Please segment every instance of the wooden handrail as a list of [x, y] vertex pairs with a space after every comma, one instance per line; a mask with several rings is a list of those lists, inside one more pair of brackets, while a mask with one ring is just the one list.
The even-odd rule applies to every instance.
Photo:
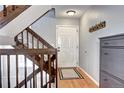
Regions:
[[18, 54], [22, 55], [21, 54], [25, 55], [29, 55], [36, 54], [34, 55], [41, 54], [55, 54], [56, 53], [56, 49], [0, 49], [0, 55], [8, 55], [6, 54], [10, 55], [14, 55]]
[[[38, 40], [38, 42], [41, 42], [42, 44], [45, 45], [47, 48], [53, 48], [54, 49], [54, 47], [52, 46], [31, 29], [29, 27], [27, 28], [23, 31], [21, 32], [19, 34], [15, 36], [14, 40], [15, 39], [15, 41], [16, 43], [22, 43], [23, 44], [23, 42], [21, 42], [18, 40], [18, 37], [19, 35], [22, 35], [22, 38], [23, 38], [23, 33], [26, 29], [27, 33], [29, 33]], [[27, 38], [27, 41], [28, 41], [28, 38]], [[28, 37], [28, 34], [27, 37]], [[23, 41], [23, 39], [22, 40]], [[27, 42], [27, 43], [29, 43]]]
[[38, 18], [32, 23], [27, 27], [29, 27], [39, 20], [41, 18], [51, 11], [54, 10], [55, 13], [55, 8], [52, 8], [46, 12]]
[[41, 42], [46, 46], [49, 48], [55, 48], [48, 43], [36, 33], [31, 29], [29, 27], [25, 29], [37, 39]]

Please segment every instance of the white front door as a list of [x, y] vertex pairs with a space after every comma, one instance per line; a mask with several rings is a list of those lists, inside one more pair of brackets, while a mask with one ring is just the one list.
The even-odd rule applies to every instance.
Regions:
[[57, 36], [57, 39], [56, 37], [57, 41], [56, 43], [58, 50], [58, 66], [61, 67], [76, 67], [78, 65], [79, 61], [78, 55], [79, 49], [79, 45], [78, 41], [79, 43], [78, 39], [79, 41], [78, 36], [79, 36], [78, 33], [78, 27], [74, 26], [57, 26], [57, 31], [56, 29], [57, 33], [56, 32]]

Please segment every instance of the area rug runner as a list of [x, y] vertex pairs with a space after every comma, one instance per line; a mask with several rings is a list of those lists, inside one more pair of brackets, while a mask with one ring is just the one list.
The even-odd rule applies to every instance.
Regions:
[[60, 68], [59, 70], [60, 78], [61, 80], [74, 79], [84, 79], [84, 78], [79, 72], [76, 68]]

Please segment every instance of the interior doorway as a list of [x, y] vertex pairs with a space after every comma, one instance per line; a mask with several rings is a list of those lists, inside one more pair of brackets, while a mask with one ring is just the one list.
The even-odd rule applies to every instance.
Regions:
[[56, 44], [58, 51], [58, 66], [61, 67], [75, 67], [79, 65], [79, 31], [78, 26], [66, 25], [57, 25], [56, 28]]

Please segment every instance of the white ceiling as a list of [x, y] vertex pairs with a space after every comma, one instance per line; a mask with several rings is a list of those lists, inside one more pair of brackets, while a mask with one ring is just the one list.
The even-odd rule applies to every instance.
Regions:
[[[55, 12], [56, 16], [56, 17], [61, 18], [80, 18], [90, 6], [91, 5], [55, 5], [53, 6], [55, 9], [56, 14]], [[66, 12], [67, 11], [69, 10], [75, 10], [76, 12], [77, 13], [73, 16], [68, 16]]]

